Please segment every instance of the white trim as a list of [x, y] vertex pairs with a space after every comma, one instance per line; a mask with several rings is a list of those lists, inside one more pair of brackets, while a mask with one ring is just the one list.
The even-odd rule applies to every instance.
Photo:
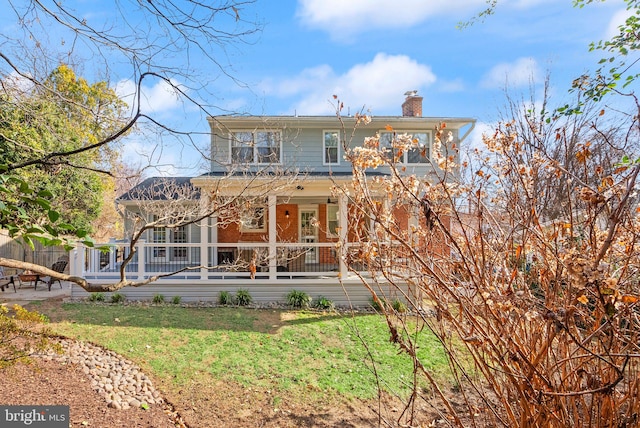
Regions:
[[[298, 205], [298, 233], [299, 239], [297, 240], [301, 243], [311, 243], [306, 240], [302, 233], [302, 212], [311, 212], [315, 213], [314, 218], [318, 219], [319, 211], [319, 207], [315, 204], [310, 205]], [[313, 256], [314, 260], [309, 260], [308, 257], [312, 254], [305, 254], [305, 262], [318, 263], [318, 259], [319, 253], [316, 247], [314, 255]], [[319, 231], [316, 225], [313, 229], [313, 239], [312, 243], [319, 243]], [[309, 237], [312, 235], [304, 235]]]
[[[340, 134], [340, 130], [334, 129], [327, 129], [322, 131], [322, 154], [323, 166], [327, 166], [340, 165], [340, 149], [341, 143]], [[326, 152], [327, 148], [326, 143], [326, 133], [337, 133], [336, 152], [337, 150], [336, 158], [336, 162], [327, 162]]]
[[[201, 266], [200, 273], [200, 280], [207, 280], [208, 270], [205, 266], [207, 266], [211, 264], [208, 257], [209, 231], [209, 217], [206, 217], [199, 222], [200, 234], [200, 262]], [[217, 260], [217, 246], [214, 252], [215, 260]], [[205, 196], [208, 200], [208, 196]]]
[[268, 205], [268, 220], [269, 218], [268, 227], [269, 231], [268, 235], [269, 241], [268, 253], [269, 267], [269, 280], [277, 280], [277, 249], [276, 245], [277, 237], [276, 228], [277, 230], [276, 221], [276, 216], [277, 196], [274, 194], [269, 194], [267, 203]]
[[340, 212], [340, 217], [339, 221], [341, 229], [339, 234], [340, 248], [341, 255], [339, 261], [339, 273], [342, 280], [347, 279], [348, 269], [345, 259], [348, 241], [348, 202], [347, 197], [343, 194], [338, 195], [338, 204]]

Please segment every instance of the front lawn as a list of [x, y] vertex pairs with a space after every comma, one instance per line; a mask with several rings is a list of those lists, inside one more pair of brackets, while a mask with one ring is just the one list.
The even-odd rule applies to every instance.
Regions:
[[[412, 376], [411, 359], [398, 354], [398, 349], [390, 343], [386, 325], [382, 316], [371, 314], [353, 316], [314, 312], [235, 308], [189, 308], [173, 306], [143, 306], [64, 304], [52, 311], [41, 308], [52, 320], [52, 328], [56, 333], [96, 343], [121, 354], [132, 360], [169, 388], [179, 391], [195, 382], [206, 385], [232, 382], [245, 386], [313, 400], [329, 395], [350, 399], [370, 399], [378, 395], [374, 366], [381, 386], [387, 392], [403, 396], [409, 391], [408, 382]], [[419, 333], [421, 362], [442, 380], [447, 378], [448, 368], [445, 355], [432, 335], [424, 331]]]

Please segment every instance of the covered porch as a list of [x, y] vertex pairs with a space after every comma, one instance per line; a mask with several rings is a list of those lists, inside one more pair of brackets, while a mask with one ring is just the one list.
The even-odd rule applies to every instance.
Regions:
[[[269, 243], [256, 243], [249, 248], [246, 243], [208, 244], [204, 250], [197, 244], [182, 245], [194, 257], [190, 260], [174, 261], [159, 263], [147, 260], [153, 254], [155, 243], [142, 242], [138, 246], [137, 253], [125, 269], [128, 279], [141, 280], [154, 275], [174, 272], [185, 267], [190, 269], [138, 288], [127, 287], [119, 291], [129, 300], [151, 301], [156, 294], [162, 294], [168, 301], [177, 295], [185, 302], [216, 302], [221, 291], [234, 293], [239, 289], [247, 289], [257, 304], [268, 304], [286, 301], [286, 294], [294, 289], [305, 292], [315, 300], [321, 296], [328, 298], [339, 306], [369, 307], [371, 294], [356, 274], [348, 271], [344, 274], [339, 273], [342, 266], [340, 251], [334, 243], [319, 243], [302, 246], [293, 243], [276, 245], [276, 254], [294, 254], [259, 267], [253, 276], [249, 265], [223, 263], [205, 268], [200, 265], [199, 258], [203, 253], [212, 262], [222, 255], [234, 253], [246, 257], [254, 251], [269, 253]], [[83, 271], [82, 275], [92, 283], [109, 283], [119, 279], [119, 269], [123, 256], [130, 250], [123, 244], [111, 244], [109, 252], [101, 252], [95, 249], [81, 248], [71, 251], [71, 269], [76, 272]], [[377, 294], [391, 299], [402, 297], [396, 288], [381, 281]], [[303, 259], [314, 252], [325, 255], [326, 262], [307, 262]], [[74, 284], [71, 290], [71, 298], [85, 298], [89, 294]], [[351, 243], [344, 248], [344, 255], [360, 251], [361, 244]], [[369, 273], [364, 268], [359, 274], [370, 279]], [[396, 260], [401, 260], [401, 251], [399, 247]], [[176, 244], [170, 244], [167, 249], [176, 248]], [[288, 271], [282, 270], [283, 265], [287, 267]]]
[[[189, 300], [216, 300], [219, 291], [249, 288], [257, 301], [283, 301], [285, 293], [292, 289], [305, 290], [311, 297], [324, 296], [341, 303], [368, 304], [370, 295], [358, 275], [368, 276], [368, 269], [362, 265], [357, 274], [348, 270], [346, 260], [356, 260], [363, 243], [350, 241], [350, 230], [355, 227], [370, 227], [362, 224], [350, 224], [348, 200], [345, 196], [334, 197], [330, 191], [336, 180], [325, 177], [303, 180], [294, 185], [267, 192], [262, 204], [249, 207], [256, 214], [245, 222], [241, 217], [227, 221], [219, 217], [209, 217], [191, 226], [194, 230], [185, 234], [182, 242], [170, 242], [169, 233], [150, 233], [147, 239], [138, 241], [133, 259], [124, 267], [129, 280], [143, 280], [156, 275], [178, 273], [160, 279], [154, 283], [137, 289], [126, 289], [121, 292], [136, 298], [151, 298], [155, 288], [162, 289], [165, 296], [179, 295]], [[110, 242], [107, 252], [82, 247], [72, 253], [71, 264], [72, 274], [81, 276], [93, 283], [108, 283], [118, 279], [123, 260], [129, 255], [131, 250], [128, 242]], [[204, 196], [216, 183], [212, 180], [198, 181], [194, 178], [194, 184], [203, 189]], [[240, 190], [226, 182], [223, 192], [214, 192], [222, 199]], [[263, 188], [259, 189], [255, 187], [241, 190], [264, 195]], [[74, 297], [86, 295], [83, 289], [74, 286]], [[355, 303], [346, 296], [344, 286], [353, 289], [348, 293], [356, 298]], [[403, 260], [399, 252], [395, 260]]]

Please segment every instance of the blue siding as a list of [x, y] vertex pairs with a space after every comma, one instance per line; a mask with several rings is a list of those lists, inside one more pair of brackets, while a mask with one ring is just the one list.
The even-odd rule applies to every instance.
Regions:
[[[452, 144], [459, 146], [459, 127], [468, 125], [472, 119], [453, 119], [405, 117], [387, 117], [375, 118], [369, 125], [361, 125], [353, 132], [353, 118], [346, 118], [344, 131], [337, 118], [323, 117], [220, 117], [211, 119], [212, 131], [212, 158], [211, 171], [215, 173], [227, 172], [232, 169], [230, 162], [230, 154], [229, 133], [235, 131], [268, 130], [282, 130], [282, 163], [277, 166], [286, 169], [297, 169], [302, 172], [351, 172], [351, 166], [343, 159], [344, 153], [341, 146], [339, 155], [340, 165], [323, 165], [323, 138], [325, 130], [340, 130], [342, 139], [350, 139], [350, 147], [362, 145], [365, 138], [373, 135], [377, 132], [384, 132], [387, 125], [402, 133], [422, 132], [429, 131], [433, 137], [435, 128], [442, 122], [447, 122], [447, 133], [451, 132], [453, 136]], [[432, 168], [429, 164], [423, 165], [409, 165], [406, 172], [421, 175], [427, 174]], [[265, 167], [263, 166], [248, 166], [249, 171]]]

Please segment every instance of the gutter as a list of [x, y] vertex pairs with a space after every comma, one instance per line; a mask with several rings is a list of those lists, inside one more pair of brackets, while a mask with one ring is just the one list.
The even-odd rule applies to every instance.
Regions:
[[460, 145], [469, 135], [474, 129], [476, 125], [476, 121], [475, 119], [470, 122], [471, 124], [471, 126], [459, 140]]

